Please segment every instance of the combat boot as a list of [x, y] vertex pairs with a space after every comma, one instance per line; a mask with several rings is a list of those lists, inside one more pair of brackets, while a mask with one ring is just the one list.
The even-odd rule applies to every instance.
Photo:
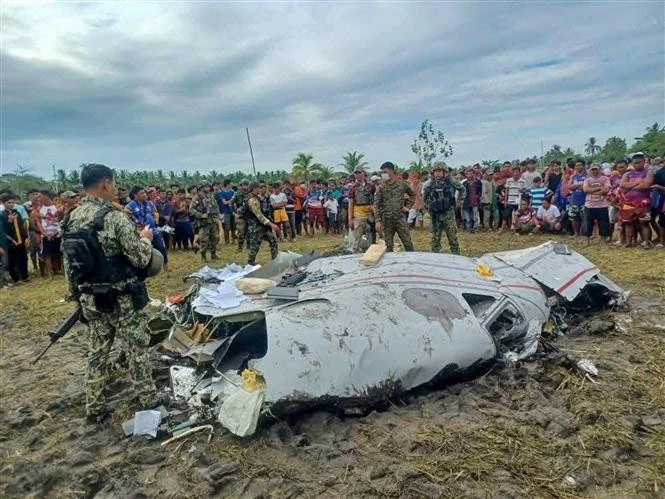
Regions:
[[202, 262], [207, 262], [206, 252], [205, 251], [201, 251], [201, 256]]
[[215, 251], [211, 251], [211, 260], [218, 260], [218, 258]]

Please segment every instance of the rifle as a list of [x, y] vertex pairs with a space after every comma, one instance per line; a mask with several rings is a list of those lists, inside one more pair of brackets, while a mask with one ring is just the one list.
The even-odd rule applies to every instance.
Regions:
[[51, 346], [61, 338], [81, 319], [81, 308], [77, 307], [54, 331], [48, 333], [50, 338], [50, 342], [47, 346], [33, 362], [33, 366], [41, 359]]

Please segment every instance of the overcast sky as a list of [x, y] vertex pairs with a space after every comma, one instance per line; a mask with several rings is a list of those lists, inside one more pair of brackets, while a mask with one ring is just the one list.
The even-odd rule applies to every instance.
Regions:
[[456, 152], [449, 162], [455, 166], [487, 159], [512, 159], [540, 153], [541, 139], [546, 149], [555, 143], [581, 150], [589, 135], [602, 141], [614, 134], [632, 139], [655, 121], [664, 122], [664, 2], [577, 2], [301, 3], [79, 3], [1, 4], [2, 122], [0, 156], [2, 172], [14, 171], [17, 162], [39, 174], [50, 176], [51, 165], [69, 170], [83, 162], [102, 162], [114, 168], [217, 171], [251, 170], [245, 127], [250, 127], [258, 171], [288, 169], [297, 151], [312, 152], [317, 160], [333, 167], [347, 150], [363, 152], [372, 167], [388, 159], [403, 165], [414, 159], [409, 147], [424, 117], [446, 133]]

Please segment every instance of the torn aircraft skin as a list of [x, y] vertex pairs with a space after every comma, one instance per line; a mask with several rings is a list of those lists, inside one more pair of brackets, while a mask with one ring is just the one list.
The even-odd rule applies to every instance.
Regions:
[[431, 382], [494, 362], [515, 362], [535, 354], [543, 325], [548, 321], [552, 307], [574, 303], [582, 298], [594, 300], [597, 307], [620, 303], [626, 299], [621, 289], [599, 273], [599, 269], [582, 256], [557, 243], [549, 242], [539, 246], [515, 251], [487, 254], [478, 259], [446, 254], [420, 253], [387, 253], [375, 266], [362, 266], [358, 254], [311, 259], [296, 267], [280, 264], [270, 264], [246, 276], [268, 278], [279, 282], [286, 272], [294, 285], [284, 292], [250, 296], [236, 307], [228, 309], [208, 306], [194, 307], [194, 316], [202, 322], [220, 321], [229, 333], [211, 362], [217, 372], [241, 371], [246, 368], [257, 369], [265, 378], [265, 406], [276, 414], [299, 406], [333, 402], [343, 406], [367, 404], [379, 397], [387, 398]]

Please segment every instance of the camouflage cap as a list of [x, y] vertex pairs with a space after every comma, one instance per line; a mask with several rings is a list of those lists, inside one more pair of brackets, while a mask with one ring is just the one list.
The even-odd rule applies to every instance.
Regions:
[[247, 179], [245, 178], [240, 181], [240, 185], [247, 185], [251, 182]]
[[254, 181], [250, 182], [249, 181], [248, 188], [251, 191], [259, 187], [260, 185], [258, 182]]
[[59, 195], [63, 198], [72, 198], [77, 196], [77, 193], [69, 190], [64, 192]]
[[446, 163], [442, 161], [437, 161], [439, 162], [435, 162], [432, 167], [432, 172], [439, 170], [440, 171], [447, 171], [447, 167]]

